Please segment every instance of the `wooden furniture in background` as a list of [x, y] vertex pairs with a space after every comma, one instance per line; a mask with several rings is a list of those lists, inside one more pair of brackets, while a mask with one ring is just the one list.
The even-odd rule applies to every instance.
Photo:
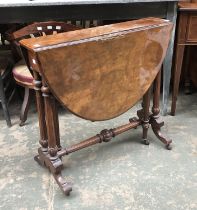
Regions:
[[[74, 26], [70, 24], [68, 24], [64, 22], [59, 22], [52, 21], [48, 22], [34, 23], [33, 24], [23, 27], [23, 28], [16, 31], [10, 36], [10, 40], [8, 40], [18, 47], [20, 46], [19, 41], [23, 39], [26, 39], [32, 37], [46, 36], [49, 35], [79, 29], [79, 27]], [[28, 67], [28, 63], [23, 59], [22, 59], [14, 66], [13, 71], [13, 75], [15, 80], [17, 84], [25, 88], [25, 92], [22, 106], [20, 116], [20, 126], [24, 125], [25, 122], [27, 118], [27, 116], [29, 105], [31, 98], [30, 90], [34, 88], [33, 85], [33, 77], [30, 71], [31, 69]]]
[[11, 127], [11, 122], [8, 106], [15, 92], [15, 87], [13, 81], [11, 72], [14, 64], [14, 59], [11, 52], [10, 45], [7, 43], [6, 45], [6, 31], [13, 25], [2, 24], [0, 26], [0, 35], [1, 39], [0, 46], [0, 101], [3, 111], [4, 116], [8, 127]]
[[177, 38], [175, 52], [176, 52], [175, 59], [174, 76], [173, 83], [172, 100], [171, 111], [171, 115], [175, 115], [176, 109], [176, 104], [178, 93], [180, 78], [183, 60], [184, 52], [185, 48], [187, 47], [187, 48], [192, 45], [197, 45], [197, 1], [191, 3], [185, 2], [179, 3], [179, 18], [177, 28]]
[[[143, 133], [142, 137], [145, 144], [150, 144], [146, 134], [150, 124], [155, 134], [165, 145], [167, 149], [171, 149], [170, 145], [172, 141], [163, 136], [160, 129], [165, 124], [160, 119], [159, 99], [160, 93], [161, 73], [160, 69], [166, 53], [172, 30], [173, 24], [165, 20], [153, 18], [138, 20], [74, 31], [59, 34], [35, 39], [28, 39], [20, 41], [25, 57], [29, 59], [29, 63], [33, 71], [39, 119], [40, 131], [40, 142], [41, 146], [38, 150], [38, 154], [34, 159], [40, 164], [49, 168], [59, 186], [67, 196], [72, 189], [71, 184], [67, 182], [62, 178], [61, 171], [63, 166], [62, 157], [76, 151], [95, 144], [109, 141], [114, 137], [126, 131], [141, 125], [143, 129]], [[74, 114], [88, 120], [95, 121], [107, 120], [118, 116], [130, 109], [143, 96], [143, 108], [137, 112], [138, 118], [131, 118], [127, 124], [113, 129], [104, 129], [98, 134], [86, 140], [67, 148], [62, 148], [60, 143], [59, 124], [55, 98], [59, 100], [63, 106], [67, 108]], [[154, 91], [152, 112], [149, 111], [151, 93], [153, 81], [154, 83]]]
[[[129, 0], [125, 2], [124, 0], [106, 0], [100, 1], [96, 0], [82, 1], [69, 0], [59, 1], [54, 0], [46, 1], [39, 0], [33, 1], [16, 0], [14, 1], [9, 0], [5, 3], [0, 1], [0, 23], [17, 23], [38, 22], [52, 20], [60, 21], [61, 20], [102, 20], [126, 20], [143, 18], [148, 17], [156, 17], [168, 19], [176, 25], [177, 4], [178, 0]], [[174, 30], [173, 30], [168, 50], [163, 66], [164, 69], [163, 74], [163, 83], [162, 112], [164, 115], [167, 114], [167, 110], [169, 97], [169, 91], [171, 75], [171, 68], [173, 51], [174, 39]], [[13, 15], [6, 15], [11, 14]]]
[[192, 93], [192, 89], [193, 85], [196, 90], [197, 86], [197, 46], [191, 46], [190, 49], [191, 50], [189, 64], [189, 76], [188, 74], [189, 81], [189, 85], [190, 93]]
[[8, 105], [14, 94], [15, 90], [15, 88], [12, 81], [11, 73], [14, 63], [11, 52], [10, 50], [0, 51], [0, 102], [2, 106], [4, 116], [8, 127], [11, 127], [11, 123], [10, 116], [8, 108]]

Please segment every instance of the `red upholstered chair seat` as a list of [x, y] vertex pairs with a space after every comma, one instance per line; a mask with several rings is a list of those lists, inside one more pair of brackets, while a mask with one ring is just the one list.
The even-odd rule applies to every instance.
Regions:
[[24, 60], [21, 60], [14, 66], [13, 71], [13, 75], [15, 80], [22, 85], [24, 84], [25, 85], [32, 86], [33, 81], [33, 77], [30, 72]]

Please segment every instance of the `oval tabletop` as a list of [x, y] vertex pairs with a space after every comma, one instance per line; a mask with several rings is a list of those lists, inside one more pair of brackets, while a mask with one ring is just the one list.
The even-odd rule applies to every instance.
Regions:
[[[135, 21], [131, 21], [110, 25], [64, 33], [47, 39], [56, 39], [56, 41], [52, 40], [48, 47], [44, 46], [48, 40], [37, 40], [36, 44], [41, 47], [36, 50], [38, 59], [41, 66], [41, 71], [52, 92], [59, 100], [62, 104], [75, 114], [83, 118], [94, 121], [105, 120], [116, 117], [130, 109], [145, 93], [152, 83], [160, 69], [167, 50], [172, 28], [172, 24], [165, 20], [151, 18]], [[62, 38], [64, 42], [59, 42]]]

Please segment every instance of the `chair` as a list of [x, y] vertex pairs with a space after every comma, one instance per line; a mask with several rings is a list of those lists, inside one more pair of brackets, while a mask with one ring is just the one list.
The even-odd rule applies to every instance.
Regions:
[[[171, 111], [171, 115], [175, 116], [176, 108], [176, 104], [178, 93], [181, 72], [183, 60], [185, 48], [187, 48], [187, 51], [186, 56], [187, 54], [186, 65], [189, 57], [189, 49], [191, 45], [197, 45], [197, 0], [194, 0], [190, 2], [183, 2], [179, 3], [179, 12], [177, 28], [177, 41], [175, 47], [176, 52], [175, 59], [174, 77], [173, 80], [172, 100]], [[188, 74], [187, 72], [185, 73], [186, 77], [186, 86], [188, 82]]]
[[[34, 23], [30, 25], [24, 27], [18, 30], [11, 34], [9, 42], [10, 41], [19, 50], [20, 45], [19, 42], [20, 40], [34, 37], [45, 36], [58, 33], [75, 30], [79, 29], [81, 28], [64, 22], [58, 22], [50, 21], [48, 22]], [[33, 85], [33, 77], [31, 73], [31, 69], [29, 67], [27, 60], [25, 60], [25, 55], [21, 54], [23, 58], [18, 62], [16, 64], [13, 69], [13, 75], [15, 80], [17, 84], [25, 88], [25, 92], [22, 106], [20, 116], [20, 126], [24, 125], [25, 122], [27, 118], [28, 110], [31, 98], [31, 94], [30, 90], [34, 88]]]

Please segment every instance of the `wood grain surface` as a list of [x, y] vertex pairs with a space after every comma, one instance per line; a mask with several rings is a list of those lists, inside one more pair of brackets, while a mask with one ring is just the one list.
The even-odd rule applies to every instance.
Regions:
[[169, 43], [172, 27], [172, 23], [159, 19], [150, 18], [137, 21], [130, 21], [122, 23], [65, 33], [60, 35], [48, 36], [47, 39], [38, 38], [36, 42], [33, 40], [25, 40], [20, 43], [36, 53], [41, 72], [45, 79], [51, 91], [63, 105], [73, 113], [85, 119], [94, 121], [111, 119], [125, 112], [133, 106], [145, 93], [152, 83], [160, 69]]
[[179, 8], [179, 10], [184, 11], [193, 11], [191, 10], [196, 11], [197, 11], [197, 1], [194, 1], [194, 3], [182, 2], [181, 2], [178, 4]]

